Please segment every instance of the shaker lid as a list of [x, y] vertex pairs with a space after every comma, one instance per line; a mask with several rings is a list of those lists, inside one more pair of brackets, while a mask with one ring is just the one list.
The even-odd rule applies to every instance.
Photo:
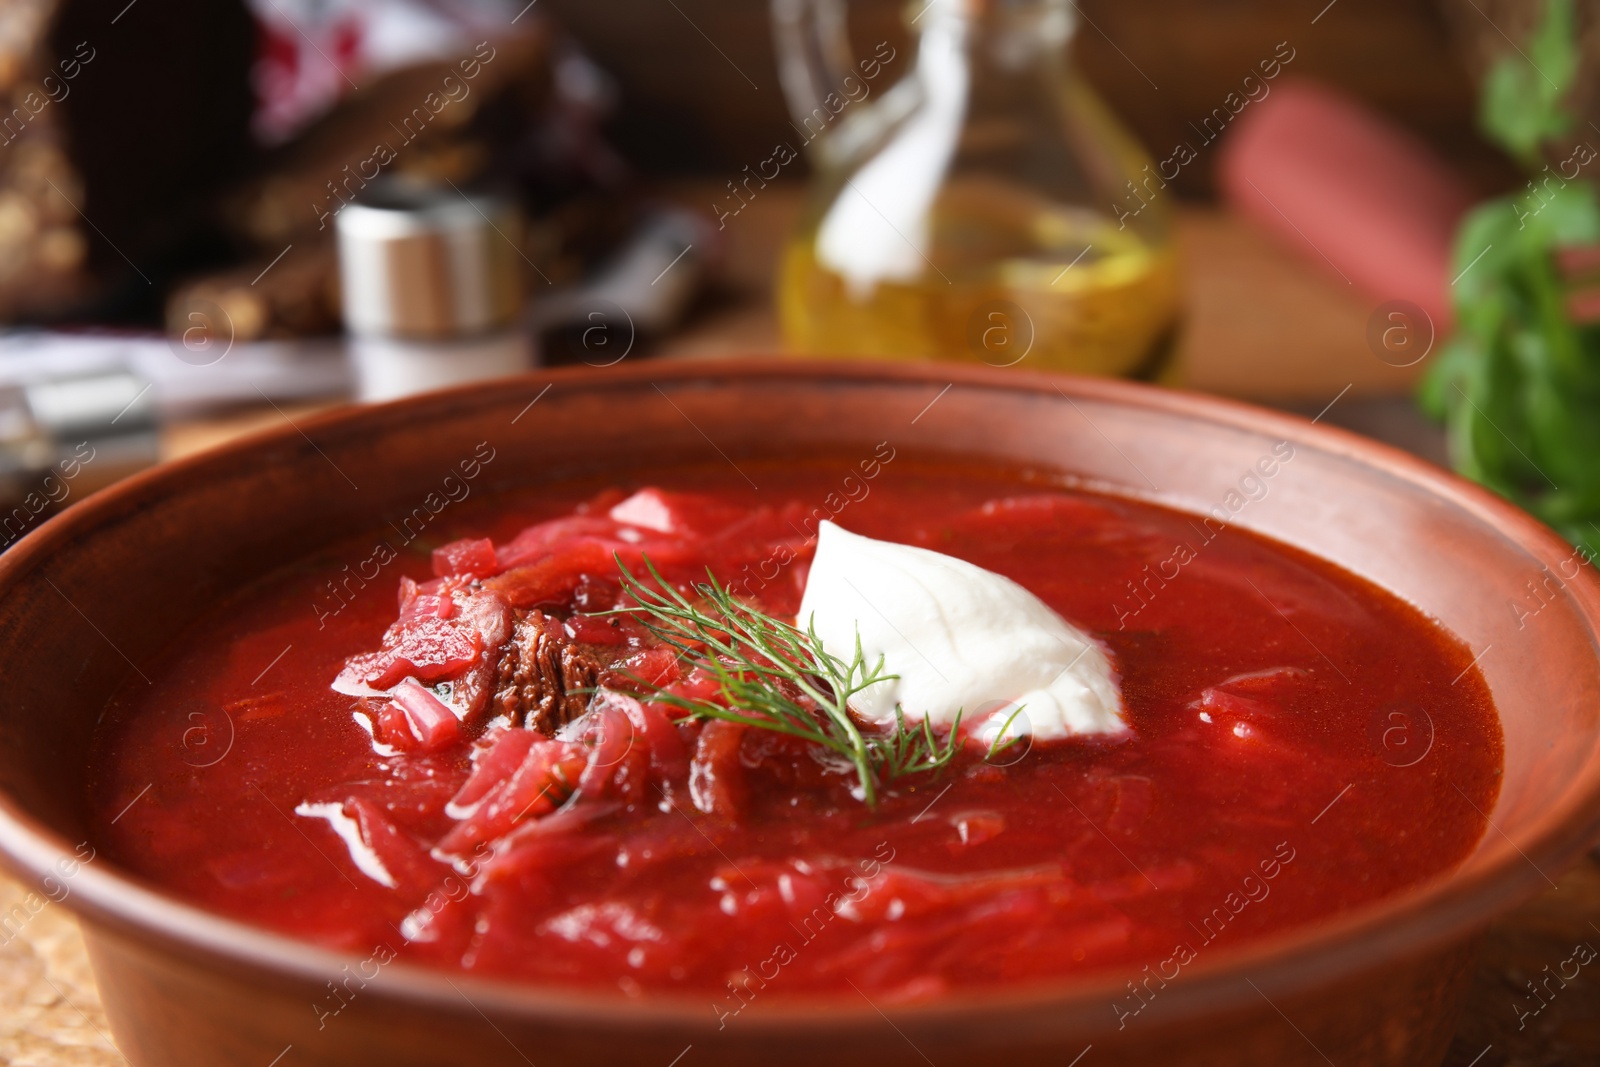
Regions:
[[520, 233], [515, 209], [502, 197], [397, 182], [375, 183], [356, 201], [345, 205], [336, 215], [344, 321], [354, 335], [428, 339], [469, 336], [499, 330], [514, 321], [520, 309], [520, 283], [516, 260], [520, 252], [512, 242]]

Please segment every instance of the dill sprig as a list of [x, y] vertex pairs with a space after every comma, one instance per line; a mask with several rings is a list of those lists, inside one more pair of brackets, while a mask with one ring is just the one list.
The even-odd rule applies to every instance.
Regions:
[[957, 751], [960, 714], [942, 744], [925, 718], [919, 726], [909, 725], [899, 705], [893, 730], [864, 729], [850, 710], [849, 700], [870, 686], [899, 677], [886, 671], [883, 659], [869, 665], [857, 634], [855, 653], [848, 661], [826, 651], [812, 624], [803, 630], [737, 600], [708, 569], [708, 581], [693, 585], [693, 601], [662, 577], [648, 558], [643, 559], [654, 586], [631, 575], [618, 559], [623, 589], [638, 605], [608, 613], [633, 614], [652, 635], [677, 649], [682, 660], [707, 672], [717, 683], [713, 697], [690, 697], [641, 681], [651, 699], [670, 706], [692, 719], [717, 719], [797, 737], [831, 751], [851, 763], [863, 802], [875, 807], [881, 785], [896, 778], [940, 770], [949, 765]]

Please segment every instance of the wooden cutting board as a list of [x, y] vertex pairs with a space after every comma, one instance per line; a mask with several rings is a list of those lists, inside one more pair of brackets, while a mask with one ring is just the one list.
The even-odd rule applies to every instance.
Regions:
[[10, 1067], [105, 1067], [124, 1064], [111, 1039], [109, 1025], [102, 1010], [78, 928], [70, 912], [15, 882], [0, 876], [0, 1005], [0, 1062]]

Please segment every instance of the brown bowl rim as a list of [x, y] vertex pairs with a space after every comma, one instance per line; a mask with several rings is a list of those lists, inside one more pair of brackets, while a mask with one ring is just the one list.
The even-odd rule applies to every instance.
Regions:
[[[373, 421], [416, 421], [415, 415], [475, 405], [482, 396], [561, 385], [587, 389], [744, 378], [909, 383], [1055, 395], [1103, 401], [1305, 443], [1413, 485], [1467, 512], [1542, 563], [1553, 564], [1573, 553], [1565, 539], [1501, 497], [1406, 452], [1333, 426], [1222, 397], [1119, 380], [957, 365], [745, 357], [609, 367], [548, 369], [490, 383], [477, 383], [367, 407], [349, 405], [247, 435], [139, 473], [78, 503], [34, 529], [0, 557], [0, 594], [79, 534], [176, 481], [219, 468], [275, 444]], [[1416, 955], [1470, 937], [1503, 911], [1537, 892], [1600, 837], [1600, 760], [1591, 758], [1558, 805], [1530, 829], [1521, 855], [1466, 877], [1454, 870], [1341, 916], [1295, 927], [1204, 958], [1163, 992], [1168, 1020], [1216, 1010], [1244, 1000], [1247, 976], [1287, 996], [1340, 979], [1384, 959]], [[204, 910], [96, 863], [78, 871], [64, 906], [106, 928], [204, 964], [231, 963], [262, 979], [320, 980], [359, 958]], [[399, 962], [386, 969], [385, 995], [450, 1011], [489, 1009], [522, 1019], [708, 1029], [715, 1020], [702, 994], [653, 995], [635, 1001], [611, 990], [580, 991], [528, 982], [486, 978]], [[1080, 975], [894, 1006], [901, 1021], [996, 1022], [1001, 1014], [1102, 1009], [1123, 998], [1127, 974], [1108, 967]], [[0, 861], [36, 884], [72, 854], [73, 843], [40, 825], [6, 793], [0, 793]], [[741, 1028], [786, 1030], [882, 1023], [881, 1011], [863, 998], [787, 995], [740, 1020]], [[1592, 578], [1567, 583], [1594, 641], [1600, 617], [1600, 580]]]

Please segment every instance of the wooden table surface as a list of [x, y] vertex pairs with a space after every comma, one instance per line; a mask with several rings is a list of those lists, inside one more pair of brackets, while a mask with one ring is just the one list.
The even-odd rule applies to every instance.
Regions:
[[[1366, 345], [1366, 323], [1378, 301], [1274, 245], [1269, 239], [1217, 211], [1189, 210], [1181, 215], [1179, 232], [1186, 259], [1188, 312], [1182, 350], [1189, 387], [1314, 411], [1343, 393], [1328, 417], [1437, 456], [1437, 439], [1399, 399], [1421, 368], [1397, 370], [1378, 360]], [[1445, 1064], [1449, 1067], [1551, 1067], [1562, 1064], [1600, 1064], [1600, 972], [1588, 967], [1533, 1017], [1526, 982], [1571, 956], [1581, 943], [1600, 948], [1600, 863], [1591, 857], [1558, 879], [1558, 885], [1504, 918], [1489, 933], [1475, 986]], [[111, 1041], [75, 924], [65, 909], [30, 899], [26, 887], [0, 878], [0, 1027], [0, 1064], [22, 1067], [100, 1067], [124, 1062]], [[678, 333], [655, 349], [660, 358], [700, 358], [781, 351], [770, 299], [773, 255], [799, 208], [795, 191], [773, 187], [730, 223], [723, 233], [724, 278], [717, 293]], [[324, 405], [299, 405], [188, 421], [168, 428], [164, 442], [169, 456], [191, 453], [246, 432], [275, 425]], [[710, 199], [710, 187], [686, 186], [672, 192], [691, 204]]]
[[[1230, 215], [1213, 209], [1187, 208], [1178, 214], [1177, 234], [1186, 270], [1187, 311], [1180, 348], [1189, 388], [1256, 400], [1327, 400], [1349, 385], [1351, 396], [1391, 395], [1408, 390], [1423, 366], [1397, 370], [1379, 360], [1367, 346], [1367, 322], [1380, 301], [1359, 291], [1324, 266], [1311, 264]], [[771, 302], [776, 253], [802, 207], [797, 188], [776, 186], [765, 189], [717, 234], [725, 264], [720, 297], [661, 348], [667, 356], [709, 357], [781, 352], [782, 346]], [[673, 199], [704, 210], [719, 199], [714, 188], [690, 182], [673, 190]]]

